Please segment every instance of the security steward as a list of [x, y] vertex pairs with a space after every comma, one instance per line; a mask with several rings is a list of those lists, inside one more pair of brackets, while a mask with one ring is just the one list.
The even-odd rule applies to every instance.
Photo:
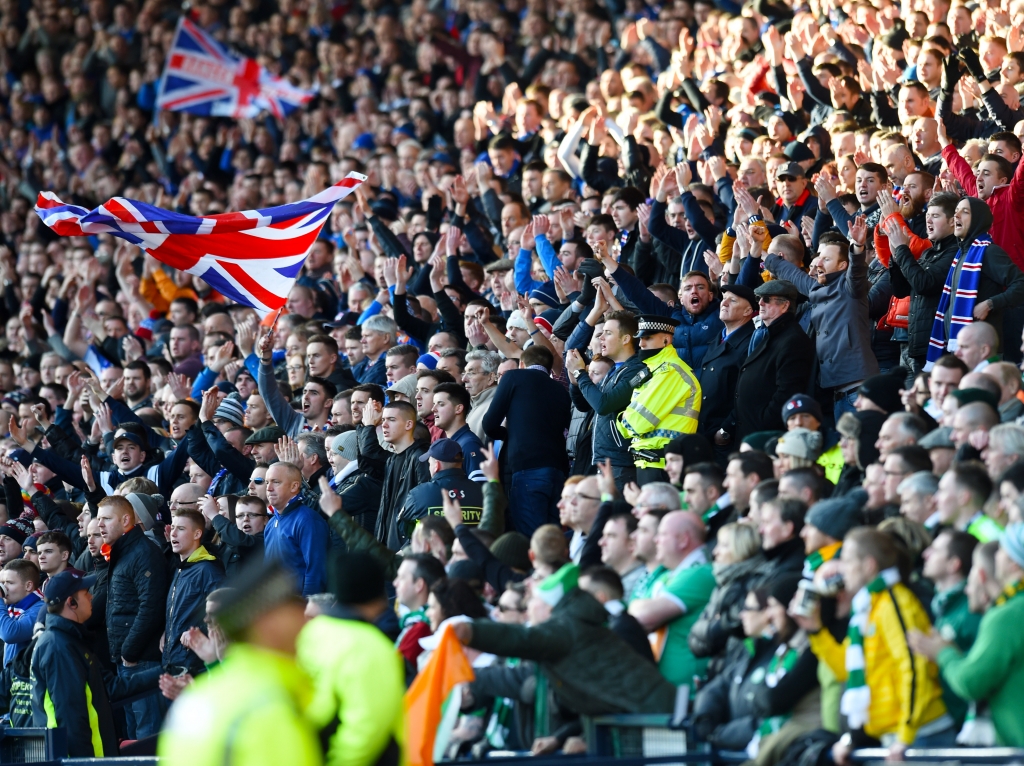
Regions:
[[303, 714], [312, 700], [312, 681], [296, 663], [296, 642], [305, 622], [305, 602], [299, 597], [295, 577], [277, 561], [247, 566], [230, 584], [230, 591], [216, 611], [216, 621], [229, 643], [223, 662], [188, 686], [171, 708], [159, 738], [157, 755], [162, 766], [321, 766], [324, 760], [317, 736]]
[[443, 493], [462, 504], [463, 524], [475, 526], [481, 522], [483, 506], [482, 484], [469, 479], [463, 465], [463, 452], [460, 443], [448, 438], [442, 438], [433, 442], [427, 452], [419, 457], [420, 462], [429, 462], [429, 469], [432, 477], [431, 481], [419, 485], [410, 491], [397, 517], [399, 535], [403, 545], [410, 539], [417, 520], [429, 515], [443, 516]]
[[631, 440], [630, 449], [637, 468], [637, 482], [640, 486], [653, 481], [666, 481], [664, 446], [681, 435], [697, 433], [701, 398], [701, 388], [696, 376], [681, 359], [672, 344], [674, 331], [679, 322], [673, 318], [655, 315], [640, 315], [638, 322], [639, 356], [645, 367], [630, 382], [633, 388], [630, 404], [620, 415], [616, 423], [617, 429], [621, 435]]
[[89, 590], [95, 583], [96, 577], [85, 577], [80, 572], [66, 570], [48, 580], [46, 594], [46, 626], [36, 643], [31, 662], [33, 724], [40, 728], [63, 728], [66, 733], [68, 752], [71, 758], [115, 757], [120, 753], [110, 701], [157, 689], [161, 671], [160, 667], [126, 678], [119, 678], [112, 674], [104, 675], [99, 659], [86, 645], [83, 625], [92, 615], [92, 595]]

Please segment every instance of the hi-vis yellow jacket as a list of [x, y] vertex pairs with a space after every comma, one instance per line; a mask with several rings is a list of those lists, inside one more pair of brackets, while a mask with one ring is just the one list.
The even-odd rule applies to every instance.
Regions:
[[668, 442], [684, 434], [691, 434], [697, 432], [701, 393], [700, 384], [690, 368], [682, 361], [673, 346], [669, 345], [653, 356], [643, 361], [646, 367], [637, 377], [630, 404], [620, 415], [616, 425], [620, 433], [631, 440], [631, 449], [636, 455], [635, 465], [639, 468], [665, 468], [664, 454], [644, 458], [640, 453], [660, 451]]

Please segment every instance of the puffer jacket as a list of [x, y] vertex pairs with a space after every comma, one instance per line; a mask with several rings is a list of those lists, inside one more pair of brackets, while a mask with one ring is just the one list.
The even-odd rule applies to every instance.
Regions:
[[759, 577], [759, 568], [764, 562], [764, 558], [759, 553], [752, 558], [725, 566], [714, 565], [716, 586], [708, 603], [691, 629], [688, 639], [690, 649], [695, 657], [711, 657], [707, 676], [712, 679], [725, 665], [726, 652], [734, 642], [729, 639], [742, 639], [743, 632], [740, 614], [748, 592]]
[[719, 302], [716, 298], [698, 315], [692, 315], [680, 305], [670, 306], [652, 293], [640, 280], [621, 269], [615, 269], [614, 279], [626, 298], [636, 306], [641, 313], [669, 316], [681, 322], [674, 332], [673, 344], [682, 360], [693, 370], [698, 369], [705, 354], [710, 346], [719, 341], [724, 326], [719, 316]]
[[935, 316], [949, 269], [959, 249], [959, 243], [955, 236], [951, 235], [936, 242], [915, 260], [910, 246], [902, 245], [894, 249], [889, 267], [890, 277], [894, 295], [899, 298], [910, 296], [910, 304], [908, 322], [908, 354], [912, 357], [926, 357]]
[[167, 565], [159, 548], [145, 534], [140, 526], [135, 525], [110, 547], [107, 582], [106, 623], [111, 660], [118, 666], [122, 659], [130, 662], [159, 661], [162, 656], [157, 645], [165, 623], [164, 607], [168, 590]]
[[579, 715], [595, 715], [621, 713], [668, 713], [674, 708], [676, 690], [651, 663], [639, 661], [634, 650], [606, 626], [608, 614], [604, 607], [590, 594], [576, 588], [567, 593], [553, 609], [550, 619], [534, 627], [498, 623], [490, 620], [473, 621], [472, 648], [502, 656], [535, 661], [547, 677], [561, 704]]
[[191, 650], [181, 645], [180, 636], [191, 627], [202, 627], [205, 614], [205, 601], [208, 594], [220, 586], [226, 575], [220, 561], [207, 551], [205, 547], [201, 546], [185, 561], [181, 562], [172, 580], [166, 603], [164, 646], [161, 665], [166, 669], [172, 666], [185, 667], [194, 675], [204, 670], [203, 661]]

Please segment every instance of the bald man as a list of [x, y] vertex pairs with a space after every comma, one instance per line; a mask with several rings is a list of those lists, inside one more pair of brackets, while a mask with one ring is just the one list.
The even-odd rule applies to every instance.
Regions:
[[921, 161], [923, 169], [935, 176], [941, 171], [942, 161], [942, 147], [938, 138], [938, 125], [936, 119], [929, 117], [919, 117], [913, 124], [911, 135], [914, 149]]
[[986, 322], [976, 321], [961, 330], [957, 337], [957, 347], [954, 353], [973, 372], [983, 372], [993, 362], [998, 361], [999, 339], [995, 328]]
[[957, 409], [953, 417], [953, 421], [951, 439], [958, 448], [971, 448], [970, 439], [971, 435], [980, 432], [987, 432], [1000, 423], [998, 412], [985, 402], [975, 401], [964, 405]]
[[303, 480], [301, 470], [294, 464], [279, 462], [272, 465], [267, 471], [265, 482], [269, 510], [272, 516], [264, 531], [265, 555], [268, 560], [278, 559], [293, 572], [304, 597], [324, 592], [326, 588], [326, 565], [329, 530], [322, 516], [303, 502], [302, 492]]
[[883, 163], [895, 185], [902, 187], [907, 176], [915, 171], [916, 167], [913, 155], [907, 146], [898, 143], [889, 147], [884, 154]]
[[998, 362], [988, 365], [982, 374], [992, 378], [999, 386], [999, 409], [1001, 422], [1005, 423], [1014, 421], [1024, 414], [1024, 400], [1021, 396], [1021, 373], [1019, 368], [1008, 362]]
[[664, 676], [676, 686], [692, 683], [694, 676], [704, 676], [707, 666], [707, 659], [694, 657], [687, 642], [690, 629], [707, 603], [715, 586], [714, 575], [705, 555], [706, 528], [699, 515], [689, 512], [678, 511], [667, 514], [660, 523], [655, 541], [658, 562], [670, 572], [653, 591], [652, 598], [636, 600], [630, 604], [629, 611], [648, 632], [659, 631], [659, 642], [663, 645], [658, 666]]

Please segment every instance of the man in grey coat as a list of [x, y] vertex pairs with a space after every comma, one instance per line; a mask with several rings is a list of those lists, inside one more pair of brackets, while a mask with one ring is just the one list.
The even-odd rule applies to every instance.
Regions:
[[871, 349], [872, 324], [869, 315], [868, 293], [870, 289], [866, 253], [867, 226], [864, 216], [857, 216], [851, 224], [849, 241], [837, 232], [828, 232], [820, 238], [814, 275], [809, 275], [777, 255], [769, 255], [765, 261], [768, 269], [775, 277], [792, 282], [800, 293], [808, 298], [811, 310], [811, 325], [815, 333], [821, 387], [834, 394], [834, 415], [837, 420], [843, 412], [853, 412], [857, 389], [862, 381], [879, 372], [878, 363]]

